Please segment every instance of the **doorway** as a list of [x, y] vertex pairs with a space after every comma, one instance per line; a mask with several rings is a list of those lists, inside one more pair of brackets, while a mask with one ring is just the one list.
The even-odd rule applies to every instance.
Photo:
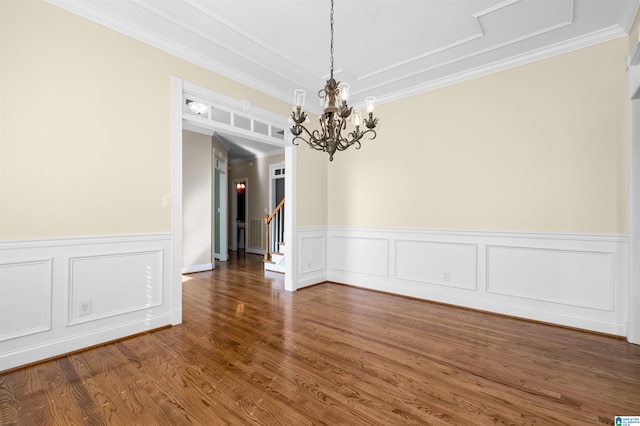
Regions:
[[232, 239], [231, 250], [240, 252], [241, 250], [246, 252], [247, 243], [246, 226], [247, 214], [249, 199], [248, 200], [249, 191], [248, 178], [237, 178], [232, 181], [234, 194], [231, 198], [231, 217], [233, 218], [231, 223], [232, 231]]
[[228, 212], [229, 208], [227, 200], [228, 196], [227, 184], [228, 180], [227, 175], [227, 162], [220, 152], [214, 150], [214, 177], [213, 175], [214, 201], [213, 215], [214, 217], [213, 228], [214, 254], [215, 259], [223, 262], [228, 260]]
[[269, 195], [270, 212], [272, 212], [285, 197], [285, 167], [284, 163], [270, 165], [270, 197]]
[[[276, 143], [284, 147], [286, 168], [295, 171], [297, 167], [295, 148], [291, 142], [291, 133], [283, 131], [289, 126], [286, 117], [252, 106], [249, 101], [242, 99], [234, 99], [177, 77], [172, 77], [172, 151], [171, 156], [172, 168], [171, 197], [172, 201], [171, 222], [172, 247], [171, 252], [171, 291], [167, 296], [171, 301], [171, 324], [176, 325], [182, 323], [182, 276], [181, 272], [182, 256], [182, 227], [183, 223], [182, 210], [182, 130], [188, 128], [191, 122], [211, 129], [249, 136], [273, 143], [277, 136], [281, 141]], [[285, 205], [286, 214], [285, 229], [285, 243], [294, 253], [296, 245], [296, 226], [295, 201], [296, 187], [294, 179], [286, 179], [285, 192], [289, 200]], [[186, 102], [188, 96], [207, 102], [211, 105], [208, 117], [189, 117]], [[296, 273], [295, 262], [286, 262], [285, 282], [284, 286], [286, 291], [295, 291]], [[241, 111], [244, 118], [237, 123], [232, 119]], [[249, 122], [248, 129], [241, 128], [242, 124]], [[259, 121], [262, 125], [254, 126]]]

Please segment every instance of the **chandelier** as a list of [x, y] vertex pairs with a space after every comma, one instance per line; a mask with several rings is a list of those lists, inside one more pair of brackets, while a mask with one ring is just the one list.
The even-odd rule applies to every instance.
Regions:
[[[370, 141], [376, 137], [375, 129], [378, 123], [378, 119], [373, 117], [375, 98], [370, 96], [365, 99], [368, 117], [363, 120], [360, 112], [353, 112], [353, 108], [348, 106], [347, 102], [349, 97], [349, 84], [337, 82], [333, 76], [334, 64], [334, 0], [331, 0], [330, 31], [330, 78], [326, 82], [325, 87], [319, 91], [318, 95], [325, 106], [323, 114], [319, 118], [320, 130], [309, 131], [303, 124], [309, 122], [307, 115], [303, 109], [305, 96], [305, 91], [300, 89], [294, 90], [294, 107], [291, 116], [292, 126], [290, 130], [293, 136], [293, 144], [298, 146], [298, 139], [306, 142], [311, 148], [328, 153], [331, 162], [336, 151], [343, 151], [354, 145], [360, 150], [362, 138], [367, 134]], [[347, 122], [350, 118], [355, 129], [350, 132], [346, 131]], [[361, 123], [365, 126], [367, 130], [361, 130]]]

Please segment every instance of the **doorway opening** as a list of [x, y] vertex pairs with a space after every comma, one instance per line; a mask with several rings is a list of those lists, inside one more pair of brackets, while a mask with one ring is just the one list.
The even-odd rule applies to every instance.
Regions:
[[246, 228], [248, 198], [248, 178], [242, 178], [240, 179], [234, 179], [233, 184], [235, 191], [232, 201], [232, 217], [235, 217], [235, 225], [233, 231], [234, 233], [232, 245], [232, 250], [234, 250], [246, 252], [247, 243]]
[[213, 212], [214, 217], [213, 224], [214, 258], [223, 262], [228, 260], [228, 203], [227, 201], [228, 197], [227, 184], [228, 180], [227, 175], [227, 162], [225, 157], [219, 151], [214, 151], [214, 169], [213, 184], [214, 192], [213, 197], [214, 201]]
[[[286, 167], [290, 170], [296, 170], [296, 152], [291, 142], [291, 134], [284, 131], [288, 126], [288, 118], [253, 106], [246, 100], [232, 98], [176, 77], [172, 77], [172, 152], [171, 156], [172, 170], [171, 196], [172, 200], [171, 218], [172, 238], [171, 261], [171, 292], [167, 295], [171, 300], [171, 321], [174, 326], [182, 322], [182, 233], [183, 219], [182, 204], [183, 200], [182, 187], [182, 132], [192, 126], [210, 129], [212, 135], [217, 131], [221, 131], [263, 141], [284, 148]], [[289, 201], [285, 206], [287, 219], [285, 223], [287, 245], [294, 253], [296, 248], [295, 179], [286, 179], [285, 192]], [[295, 262], [287, 262], [286, 267], [284, 288], [288, 291], [295, 291]], [[207, 116], [194, 115], [187, 107], [187, 100], [203, 102], [208, 106]]]
[[284, 163], [270, 165], [270, 193], [269, 198], [270, 202], [270, 206], [269, 210], [272, 212], [285, 197], [285, 167]]

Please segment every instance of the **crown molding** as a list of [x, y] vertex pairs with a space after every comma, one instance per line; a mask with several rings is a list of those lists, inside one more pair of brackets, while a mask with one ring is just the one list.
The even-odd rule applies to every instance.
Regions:
[[620, 20], [621, 26], [627, 34], [629, 33], [631, 28], [640, 9], [640, 0], [627, 0], [624, 5]]
[[143, 29], [131, 22], [117, 17], [106, 11], [98, 12], [88, 4], [79, 1], [69, 0], [45, 0], [51, 4], [110, 29], [161, 50], [193, 64], [198, 65], [232, 80], [252, 88], [287, 103], [291, 103], [290, 96], [286, 96], [274, 86], [265, 84], [239, 71], [186, 48], [176, 46], [173, 42]]
[[623, 28], [617, 25], [605, 29], [559, 43], [522, 54], [459, 73], [418, 85], [383, 96], [376, 97], [376, 103], [381, 104], [391, 102], [448, 86], [519, 66], [553, 57], [562, 54], [619, 38], [627, 35]]
[[[625, 18], [623, 24], [614, 26], [506, 59], [458, 73], [377, 97], [377, 104], [387, 103], [472, 79], [579, 49], [626, 36], [640, 6], [640, 0], [628, 0], [623, 14]], [[92, 7], [83, 2], [72, 0], [45, 0], [49, 3], [152, 46], [189, 62], [207, 69], [229, 79], [252, 88], [288, 104], [291, 104], [290, 94], [277, 86], [260, 81], [238, 70], [186, 48], [176, 46], [172, 41], [148, 32], [129, 21], [118, 18], [105, 11], [98, 12]], [[321, 114], [321, 108], [310, 105], [304, 109], [316, 114]], [[508, 0], [500, 4], [501, 7], [511, 4], [512, 0]], [[560, 26], [568, 24], [564, 21]]]

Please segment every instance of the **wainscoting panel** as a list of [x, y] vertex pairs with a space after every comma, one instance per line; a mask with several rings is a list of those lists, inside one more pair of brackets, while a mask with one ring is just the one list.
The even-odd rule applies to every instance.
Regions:
[[41, 259], [43, 260], [25, 261], [0, 264], [0, 342], [49, 330], [51, 329], [51, 306], [52, 302], [51, 259]]
[[[154, 307], [161, 305], [162, 301], [162, 286], [161, 275], [163, 267], [162, 252], [158, 251], [110, 254], [97, 256], [86, 256], [70, 258], [69, 266], [70, 276], [69, 301], [71, 308], [70, 325]], [[91, 300], [91, 312], [84, 316], [80, 309], [80, 305], [83, 300]], [[126, 298], [122, 298], [122, 294], [127, 294]]]
[[[326, 275], [316, 274], [313, 278], [319, 282], [324, 280], [433, 301], [616, 335], [625, 336], [628, 318], [628, 243], [625, 235], [594, 235], [451, 231], [416, 229], [327, 227], [325, 233], [327, 240]], [[300, 258], [317, 255], [305, 253], [308, 248], [300, 244]], [[321, 236], [322, 229], [314, 228], [313, 232]], [[300, 234], [309, 232], [302, 227]]]
[[475, 290], [477, 286], [477, 245], [413, 240], [395, 240], [395, 279], [414, 281], [424, 283]]
[[367, 236], [337, 235], [330, 235], [329, 240], [328, 262], [331, 268], [348, 272], [383, 277], [389, 277], [389, 242], [388, 238], [371, 237]]
[[311, 285], [326, 281], [327, 255], [327, 248], [326, 227], [306, 227], [298, 229], [296, 233], [297, 237], [296, 245], [297, 249], [295, 253], [288, 252], [287, 256], [290, 256], [292, 262], [295, 262], [294, 271], [295, 279], [294, 277], [295, 288], [298, 289]]
[[172, 324], [173, 291], [171, 280], [172, 234], [78, 238], [29, 241], [0, 241], [0, 341], [0, 371], [26, 364], [160, 327]]
[[487, 246], [487, 292], [566, 305], [609, 311], [614, 310], [614, 264], [613, 253], [590, 252], [499, 246]]
[[326, 240], [324, 236], [302, 236], [299, 240], [300, 252], [302, 255], [300, 258], [300, 269], [299, 273], [302, 274], [316, 272], [324, 270], [326, 268], [325, 261], [326, 256], [325, 255], [326, 250], [325, 245]]

